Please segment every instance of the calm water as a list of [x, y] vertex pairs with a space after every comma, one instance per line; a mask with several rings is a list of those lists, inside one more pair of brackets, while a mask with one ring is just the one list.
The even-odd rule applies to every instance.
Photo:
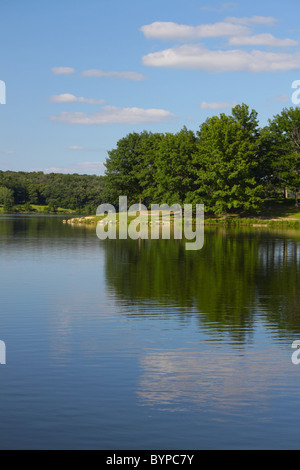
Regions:
[[8, 364], [0, 366], [0, 449], [160, 449], [299, 448], [300, 391], [300, 367], [292, 364], [292, 342], [300, 338], [300, 232], [251, 229], [240, 231], [217, 229], [206, 231], [204, 248], [197, 252], [185, 251], [183, 242], [170, 240], [142, 241], [98, 240], [94, 229], [63, 225], [61, 217], [1, 216], [0, 221], [1, 277], [0, 292], [1, 298], [0, 339], [6, 342]]

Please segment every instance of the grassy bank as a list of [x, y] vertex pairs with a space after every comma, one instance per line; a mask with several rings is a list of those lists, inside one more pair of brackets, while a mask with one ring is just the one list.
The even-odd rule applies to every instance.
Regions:
[[258, 213], [254, 214], [231, 214], [221, 217], [211, 217], [208, 215], [205, 219], [205, 224], [210, 225], [249, 226], [262, 227], [266, 226], [269, 227], [287, 226], [296, 228], [300, 228], [300, 207], [295, 207], [295, 201], [292, 197], [291, 199], [281, 200], [265, 200], [262, 207]]
[[13, 209], [7, 210], [5, 209], [3, 205], [0, 205], [0, 214], [15, 214], [13, 213], [22, 214], [62, 214], [62, 215], [66, 214], [71, 215], [79, 212], [74, 210], [59, 207], [54, 209], [46, 205], [36, 205], [32, 204], [32, 205], [25, 204], [23, 205], [17, 205], [12, 208]]
[[[285, 200], [266, 200], [258, 213], [254, 214], [229, 214], [219, 217], [205, 212], [205, 225], [218, 226], [242, 226], [265, 227], [278, 227], [280, 226], [296, 228], [300, 228], [300, 208], [295, 207], [294, 199], [289, 199]], [[65, 222], [75, 225], [83, 225], [92, 226], [99, 222], [104, 217], [91, 216], [87, 217], [79, 217], [70, 219]], [[128, 217], [128, 223], [135, 218], [136, 217]], [[119, 222], [119, 214], [116, 214], [116, 221]], [[151, 211], [149, 211], [149, 222], [151, 222]], [[171, 217], [171, 224], [172, 222], [172, 215]]]

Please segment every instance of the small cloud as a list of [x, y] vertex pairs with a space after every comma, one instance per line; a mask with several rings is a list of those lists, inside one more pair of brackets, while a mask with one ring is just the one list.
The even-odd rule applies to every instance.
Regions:
[[53, 74], [58, 75], [69, 75], [74, 73], [75, 71], [75, 69], [70, 67], [53, 67], [51, 70]]
[[102, 108], [100, 112], [91, 114], [88, 114], [80, 112], [65, 112], [55, 115], [50, 116], [50, 120], [72, 124], [94, 125], [113, 124], [136, 124], [143, 123], [160, 122], [172, 119], [176, 116], [168, 111], [161, 109], [146, 109], [133, 107], [131, 108], [121, 108], [113, 106], [107, 106]]
[[80, 146], [69, 146], [69, 149], [75, 151], [80, 151], [85, 150], [85, 148]]
[[142, 81], [147, 79], [147, 77], [140, 73], [127, 71], [122, 71], [118, 72], [114, 71], [104, 71], [96, 69], [92, 69], [82, 72], [82, 75], [88, 77], [92, 77], [116, 79], [122, 79], [134, 81]]
[[210, 103], [206, 102], [202, 102], [201, 105], [201, 109], [207, 109], [214, 110], [221, 109], [232, 108], [238, 104], [235, 102], [231, 103], [227, 102], [212, 102]]
[[268, 17], [264, 16], [255, 16], [251, 17], [228, 17], [224, 20], [230, 23], [235, 23], [243, 25], [262, 24], [260, 25], [274, 26], [277, 22], [278, 21], [276, 18], [269, 16]]
[[76, 151], [94, 152], [108, 151], [106, 149], [100, 148], [85, 148], [87, 147], [72, 145], [74, 146], [68, 146], [69, 150]]
[[51, 102], [60, 103], [64, 103], [81, 102], [91, 104], [101, 104], [105, 103], [105, 100], [99, 100], [87, 98], [80, 97], [76, 97], [75, 95], [67, 93], [63, 94], [50, 96], [50, 100]]
[[42, 171], [45, 173], [55, 173], [72, 174], [76, 173], [81, 174], [88, 174], [97, 175], [104, 174], [105, 166], [103, 162], [91, 162], [85, 161], [87, 162], [82, 162], [74, 164], [68, 166], [60, 167], [36, 168], [29, 171]]
[[97, 172], [102, 170], [106, 167], [105, 166], [103, 162], [93, 162], [85, 161], [87, 162], [82, 162], [75, 165], [76, 167], [86, 171], [97, 171]]
[[15, 152], [13, 150], [9, 150], [7, 151], [0, 151], [1, 154], [8, 155], [13, 155]]
[[294, 46], [298, 45], [298, 42], [294, 40], [288, 38], [284, 39], [280, 39], [275, 37], [271, 34], [258, 34], [251, 36], [243, 36], [233, 37], [229, 38], [229, 44], [235, 46], [240, 46], [249, 45], [256, 46], [260, 45], [278, 47], [285, 47]]
[[213, 72], [250, 72], [254, 73], [267, 72], [275, 72], [300, 69], [300, 52], [293, 54], [268, 52], [256, 50], [249, 51], [237, 50], [209, 50], [203, 47], [196, 45], [184, 45], [149, 54], [143, 57], [143, 64], [147, 66], [175, 68], [180, 69], [186, 69], [203, 70]]
[[241, 25], [233, 24], [226, 22], [221, 22], [210, 24], [205, 24], [194, 26], [179, 24], [171, 22], [155, 22], [151, 24], [142, 26], [140, 29], [147, 39], [175, 40], [179, 41], [194, 40], [205, 38], [210, 38], [228, 36], [233, 36], [248, 35], [250, 31], [248, 27]]

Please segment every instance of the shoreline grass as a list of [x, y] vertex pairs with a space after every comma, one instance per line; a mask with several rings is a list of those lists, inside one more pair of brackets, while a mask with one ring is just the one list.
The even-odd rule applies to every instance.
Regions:
[[[259, 212], [255, 214], [230, 214], [219, 216], [206, 212], [205, 215], [205, 226], [228, 227], [238, 227], [251, 226], [255, 228], [280, 227], [300, 228], [300, 208], [295, 207], [294, 199], [290, 198], [285, 200], [279, 200], [271, 199], [264, 201], [263, 206]], [[71, 216], [79, 213], [78, 211], [59, 207], [53, 212], [49, 206], [33, 205], [24, 204], [16, 206], [9, 212], [4, 211], [3, 205], [0, 205], [0, 214], [25, 214], [62, 215]], [[80, 225], [93, 226], [105, 217], [86, 215], [79, 215], [75, 217], [64, 219], [63, 222], [75, 225]], [[128, 216], [128, 224], [137, 217], [134, 216]], [[119, 224], [119, 214], [116, 212], [116, 223]], [[151, 210], [148, 211], [149, 221], [151, 223]], [[173, 217], [171, 214], [170, 220], [171, 226], [173, 223]]]
[[[300, 228], [300, 208], [295, 207], [294, 203], [294, 199], [282, 200], [266, 200], [260, 212], [256, 214], [228, 214], [225, 216], [217, 216], [213, 214], [205, 213], [205, 226], [234, 227], [251, 226], [255, 228], [274, 227], [281, 227]], [[76, 225], [86, 225], [88, 226], [95, 225], [105, 217], [95, 216], [89, 216], [85, 217], [78, 217], [67, 220], [64, 222]], [[137, 217], [128, 217], [128, 224], [136, 218]], [[119, 224], [119, 214], [116, 212], [116, 223]], [[149, 223], [151, 222], [151, 210], [148, 211]], [[173, 218], [171, 214], [170, 223], [173, 224]], [[193, 222], [195, 223], [195, 218]]]
[[70, 215], [78, 213], [78, 211], [70, 209], [58, 207], [55, 211], [52, 211], [50, 207], [46, 205], [24, 204], [13, 206], [12, 210], [6, 211], [4, 210], [4, 206], [0, 204], [0, 214], [32, 214], [32, 215], [36, 214], [55, 215], [55, 214], [60, 215]]

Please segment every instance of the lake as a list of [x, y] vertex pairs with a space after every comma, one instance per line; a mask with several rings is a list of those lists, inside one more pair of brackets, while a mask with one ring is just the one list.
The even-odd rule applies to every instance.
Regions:
[[74, 226], [62, 223], [62, 216], [0, 216], [1, 293], [0, 339], [6, 343], [6, 365], [0, 365], [0, 449], [288, 449], [299, 448], [298, 428], [300, 415], [300, 366], [292, 363], [292, 343], [300, 338], [300, 231], [250, 228], [243, 229], [206, 228], [204, 246], [200, 251], [186, 251], [184, 242], [179, 240], [98, 240], [95, 228]]

